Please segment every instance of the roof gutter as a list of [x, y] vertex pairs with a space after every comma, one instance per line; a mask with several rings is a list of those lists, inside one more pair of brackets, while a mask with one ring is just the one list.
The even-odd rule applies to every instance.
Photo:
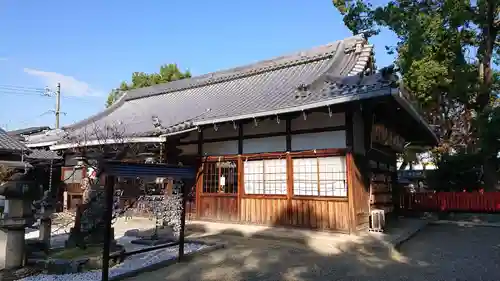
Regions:
[[347, 96], [339, 97], [326, 101], [319, 102], [298, 106], [282, 109], [251, 114], [247, 114], [234, 117], [228, 117], [205, 120], [194, 122], [195, 126], [209, 125], [217, 123], [229, 122], [246, 119], [250, 119], [289, 113], [296, 112], [313, 109], [321, 107], [328, 106], [362, 100], [376, 97], [385, 96], [390, 96], [391, 92], [389, 88], [382, 88], [382, 89], [368, 93], [365, 93]]
[[191, 132], [196, 130], [200, 127], [196, 126], [188, 129], [172, 132], [171, 132], [164, 134], [163, 134], [158, 137], [162, 137], [166, 139], [166, 137], [181, 134]]
[[57, 141], [49, 141], [51, 142], [46, 142], [36, 143], [28, 144], [30, 143], [24, 144], [29, 148], [33, 148], [42, 147], [51, 146], [57, 143]]
[[134, 137], [119, 139], [94, 140], [86, 141], [82, 143], [70, 143], [58, 144], [50, 146], [50, 150], [60, 150], [73, 148], [80, 147], [92, 146], [105, 145], [117, 144], [126, 143], [161, 143], [166, 141], [166, 137], [162, 136], [157, 137]]

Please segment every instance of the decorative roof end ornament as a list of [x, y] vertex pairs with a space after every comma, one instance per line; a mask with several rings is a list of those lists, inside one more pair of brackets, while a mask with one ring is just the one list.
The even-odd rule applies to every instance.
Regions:
[[213, 124], [214, 128], [214, 131], [218, 131], [218, 127], [216, 123]]
[[280, 119], [278, 114], [276, 114], [276, 120], [277, 124], [280, 124]]
[[233, 127], [235, 130], [239, 127], [238, 126], [234, 120], [232, 121], [233, 125]]
[[257, 118], [254, 117], [253, 120], [254, 118], [254, 127], [257, 127], [258, 126], [258, 122]]
[[366, 29], [364, 30], [359, 31], [358, 35], [360, 35], [363, 39], [367, 40], [370, 37], [374, 35], [374, 32], [375, 31]]
[[328, 106], [328, 112], [330, 119], [333, 115], [333, 114], [330, 106]]
[[308, 89], [308, 85], [304, 84], [306, 83], [302, 83], [298, 85], [297, 88], [299, 91], [307, 91]]
[[302, 112], [304, 120], [307, 120], [307, 115], [305, 111], [303, 110]]

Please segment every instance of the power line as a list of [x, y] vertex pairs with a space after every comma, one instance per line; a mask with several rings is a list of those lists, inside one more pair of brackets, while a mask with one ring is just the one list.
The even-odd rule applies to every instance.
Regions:
[[60, 83], [57, 83], [57, 87], [55, 92], [51, 91], [48, 87], [44, 88], [30, 87], [25, 86], [9, 85], [4, 85], [0, 84], [0, 94], [22, 95], [34, 97], [35, 96], [52, 97], [56, 96], [56, 102], [54, 110], [50, 110], [43, 114], [39, 116], [39, 117], [47, 113], [52, 112], [55, 116], [55, 128], [59, 130], [60, 120], [60, 114], [66, 114], [60, 110], [61, 90]]
[[61, 110], [61, 99], [78, 99], [79, 102], [91, 102], [95, 103], [95, 101], [90, 101], [86, 100], [81, 97], [71, 96], [61, 96], [61, 86], [59, 82], [55, 91], [52, 91], [49, 87], [44, 88], [30, 87], [26, 86], [6, 85], [0, 84], [0, 94], [24, 96], [35, 97], [35, 96], [42, 97], [56, 97], [55, 108], [47, 111], [39, 116], [38, 118], [46, 114], [50, 113], [54, 114], [55, 118], [55, 127], [56, 129], [60, 127], [60, 114], [66, 115], [66, 113]]
[[41, 97], [45, 97], [47, 96], [43, 93], [30, 92], [16, 91], [8, 90], [4, 90], [0, 88], [0, 94], [13, 95], [19, 95], [35, 97], [37, 96]]
[[4, 85], [0, 84], [0, 89], [13, 90], [20, 91], [24, 91], [43, 92], [48, 92], [49, 90], [49, 88], [48, 87], [44, 88], [32, 87], [23, 86], [9, 85]]

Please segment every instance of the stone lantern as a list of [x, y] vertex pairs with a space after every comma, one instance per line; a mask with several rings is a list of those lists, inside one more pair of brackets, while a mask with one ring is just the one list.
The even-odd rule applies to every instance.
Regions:
[[15, 165], [6, 168], [13, 170], [11, 175], [4, 178], [0, 184], [0, 195], [5, 196], [5, 207], [3, 220], [0, 220], [0, 270], [17, 268], [23, 265], [24, 258], [25, 238], [25, 228], [32, 225], [35, 221], [35, 217], [32, 208], [32, 202], [41, 196], [41, 190], [36, 184], [33, 176], [31, 172], [32, 165], [21, 163], [26, 166], [23, 169]]

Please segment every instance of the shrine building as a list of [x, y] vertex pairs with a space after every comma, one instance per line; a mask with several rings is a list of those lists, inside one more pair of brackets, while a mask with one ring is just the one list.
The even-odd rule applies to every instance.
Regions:
[[[113, 105], [100, 113], [60, 130], [32, 136], [26, 144], [30, 147], [48, 147], [52, 150], [64, 151], [76, 145], [61, 137], [65, 134], [76, 136], [111, 126], [123, 127], [123, 142], [141, 144], [149, 157], [163, 163], [180, 164], [196, 167], [199, 172], [193, 192], [191, 211], [194, 219], [248, 224], [297, 227], [353, 233], [367, 228], [371, 209], [381, 209], [388, 215], [394, 211], [397, 188], [396, 153], [401, 152], [406, 144], [432, 146], [436, 144], [437, 139], [429, 125], [424, 121], [390, 66], [375, 72], [373, 48], [362, 36], [354, 36], [333, 43], [235, 68], [159, 85], [128, 91]], [[78, 144], [91, 147], [99, 142], [87, 137], [85, 142]], [[66, 154], [68, 167], [73, 166], [71, 155]]]

